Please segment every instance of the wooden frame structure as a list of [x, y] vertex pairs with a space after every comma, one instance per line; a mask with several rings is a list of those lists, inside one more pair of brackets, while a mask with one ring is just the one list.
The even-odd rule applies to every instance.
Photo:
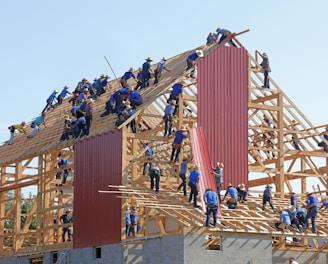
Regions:
[[[300, 181], [301, 189], [295, 190], [301, 197], [309, 187], [306, 179], [315, 178], [327, 189], [327, 154], [317, 148], [318, 142], [322, 141], [322, 129], [327, 126], [314, 127], [270, 77], [272, 88], [262, 88], [263, 78], [259, 64], [253, 56], [249, 53], [249, 172], [261, 174], [258, 178], [249, 180], [249, 200], [237, 210], [229, 210], [222, 204], [222, 214], [219, 225], [215, 228], [204, 228], [204, 213], [199, 209], [192, 208], [181, 193], [177, 193], [179, 165], [169, 162], [172, 138], [163, 137], [163, 113], [170, 89], [174, 83], [179, 81], [184, 84], [184, 94], [179, 101], [179, 111], [175, 120], [175, 127], [186, 125], [191, 128], [197, 126], [197, 78], [189, 78], [183, 70], [186, 57], [190, 50], [168, 60], [167, 65], [172, 72], [163, 74], [160, 84], [142, 92], [144, 102], [137, 110], [136, 114], [118, 128], [123, 130], [124, 152], [122, 159], [123, 165], [123, 186], [109, 186], [109, 190], [99, 190], [106, 192], [115, 192], [122, 201], [122, 217], [128, 204], [138, 204], [141, 230], [136, 238], [125, 238], [125, 223], [122, 220], [122, 245], [137, 243], [149, 237], [191, 232], [197, 234], [220, 236], [241, 236], [274, 237], [273, 249], [313, 251], [320, 250], [327, 253], [327, 247], [321, 247], [319, 240], [327, 239], [327, 213], [320, 213], [318, 217], [318, 234], [311, 234], [307, 232], [298, 233], [293, 230], [286, 233], [276, 231], [271, 224], [278, 216], [272, 213], [262, 211], [259, 189], [266, 184], [274, 184], [276, 188], [274, 201], [278, 206], [288, 207], [288, 197], [285, 193], [285, 186], [289, 191], [294, 190], [292, 181]], [[73, 206], [74, 154], [74, 140], [57, 143], [62, 130], [58, 124], [69, 111], [67, 106], [62, 105], [49, 112], [48, 127], [39, 133], [36, 139], [27, 140], [23, 134], [18, 136], [14, 147], [4, 145], [0, 147], [0, 151], [5, 154], [0, 160], [0, 257], [38, 253], [47, 251], [72, 248], [72, 243], [61, 243], [60, 234], [62, 225], [58, 224], [58, 218], [64, 210]], [[164, 172], [161, 181], [161, 192], [157, 194], [149, 190], [149, 177], [141, 173], [146, 158], [140, 141], [147, 142], [155, 151], [153, 162], [161, 166]], [[94, 119], [91, 132], [91, 136], [115, 129], [115, 116], [111, 115], [104, 118], [99, 118], [107, 98], [102, 97], [94, 103]], [[59, 181], [55, 179], [57, 157], [60, 152], [72, 162], [68, 183], [63, 187], [58, 187]], [[21, 208], [23, 201], [22, 194], [27, 185], [36, 188], [36, 196], [32, 198], [32, 207], [28, 213], [23, 214]], [[295, 150], [291, 136], [296, 132], [290, 129], [291, 124], [295, 127], [302, 150]], [[134, 118], [138, 121], [138, 134], [131, 133], [125, 126]], [[187, 139], [179, 159], [193, 152]], [[302, 243], [287, 243], [285, 237], [299, 237]], [[273, 127], [264, 126], [263, 113], [272, 120]], [[111, 92], [120, 86], [115, 79], [107, 89]], [[254, 140], [255, 135], [273, 134], [269, 141], [260, 136], [258, 140]], [[206, 55], [218, 46], [201, 47]], [[34, 218], [37, 222], [37, 230], [31, 230], [29, 226]], [[13, 222], [11, 229], [5, 227], [9, 220]], [[21, 217], [26, 217], [25, 225], [21, 224]], [[13, 197], [8, 197], [9, 192], [13, 193]], [[32, 147], [26, 148], [27, 144]]]

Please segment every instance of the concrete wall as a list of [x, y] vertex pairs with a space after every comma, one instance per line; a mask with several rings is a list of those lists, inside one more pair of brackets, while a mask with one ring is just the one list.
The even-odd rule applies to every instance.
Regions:
[[[58, 251], [58, 259], [63, 252], [67, 252], [66, 258], [68, 262], [65, 263], [94, 264], [150, 264], [154, 263], [159, 264], [188, 264], [211, 263], [248, 264], [286, 264], [289, 257], [292, 256], [301, 264], [310, 258], [315, 252], [281, 251], [272, 251], [272, 242], [271, 238], [266, 239], [262, 238], [240, 237], [221, 237], [221, 244], [219, 250], [206, 250], [206, 238], [205, 236], [186, 234], [188, 235], [175, 235], [163, 237], [157, 237], [143, 241], [138, 244], [132, 244], [121, 247], [121, 244], [114, 244], [101, 246], [101, 258], [96, 258], [94, 247], [86, 248], [74, 249], [66, 251]], [[30, 264], [28, 257], [12, 257], [0, 259], [0, 264]], [[322, 253], [311, 263], [316, 264], [328, 264], [328, 253]], [[47, 252], [44, 256], [43, 264], [53, 264], [53, 252]]]

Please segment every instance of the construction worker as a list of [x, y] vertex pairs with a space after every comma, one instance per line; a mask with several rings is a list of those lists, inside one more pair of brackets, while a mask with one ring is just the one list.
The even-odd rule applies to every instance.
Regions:
[[10, 145], [14, 144], [14, 138], [16, 129], [17, 131], [18, 129], [19, 133], [23, 133], [26, 134], [25, 125], [26, 124], [24, 121], [19, 124], [16, 124], [9, 127], [8, 128], [10, 131], [10, 138], [8, 144]]
[[217, 223], [217, 219], [218, 201], [218, 196], [211, 188], [207, 188], [203, 196], [204, 196], [204, 201], [206, 205], [206, 227], [209, 227], [210, 223], [210, 215], [213, 214], [213, 224], [215, 227]]

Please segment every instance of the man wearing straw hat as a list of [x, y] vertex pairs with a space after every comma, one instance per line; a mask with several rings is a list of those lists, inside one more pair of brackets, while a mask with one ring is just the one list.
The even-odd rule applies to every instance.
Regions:
[[248, 194], [246, 190], [245, 185], [246, 184], [242, 183], [240, 184], [236, 187], [238, 194], [238, 201], [241, 203], [245, 203], [243, 202], [247, 201], [247, 194]]

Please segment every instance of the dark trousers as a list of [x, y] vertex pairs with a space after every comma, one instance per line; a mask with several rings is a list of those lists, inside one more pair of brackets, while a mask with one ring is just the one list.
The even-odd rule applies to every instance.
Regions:
[[62, 241], [65, 242], [65, 237], [67, 231], [68, 234], [68, 241], [72, 241], [72, 235], [71, 228], [69, 227], [63, 227], [62, 237]]
[[269, 82], [269, 71], [264, 71], [264, 85], [267, 89], [268, 88], [270, 87]]
[[178, 191], [182, 188], [183, 188], [184, 196], [188, 195], [187, 194], [186, 187], [186, 178], [185, 174], [180, 173], [179, 176], [181, 178], [182, 182], [177, 189]]
[[158, 84], [159, 80], [159, 79], [161, 76], [161, 71], [155, 70], [154, 72], [154, 76], [155, 80], [154, 81], [154, 85], [157, 84]]
[[206, 226], [209, 227], [210, 221], [210, 217], [212, 213], [213, 215], [213, 225], [216, 226], [217, 220], [217, 214], [218, 206], [216, 205], [207, 205], [206, 212]]
[[66, 182], [67, 178], [69, 174], [69, 170], [64, 170], [63, 172], [63, 176], [61, 184], [64, 185]]
[[264, 210], [265, 206], [267, 202], [269, 203], [271, 208], [272, 208], [273, 211], [275, 211], [274, 206], [272, 202], [272, 200], [271, 196], [265, 195], [263, 197], [263, 205], [262, 209]]
[[217, 192], [219, 200], [220, 205], [222, 203], [221, 194], [220, 195], [222, 186], [221, 182], [220, 184], [216, 183], [217, 187]]
[[198, 184], [194, 183], [189, 182], [189, 186], [191, 190], [190, 191], [189, 202], [191, 202], [193, 198], [193, 205], [196, 206], [197, 206], [197, 198], [198, 194], [197, 185]]
[[164, 120], [165, 127], [164, 136], [169, 135], [171, 135], [172, 127], [172, 117], [169, 115], [165, 115], [163, 119], [164, 119]]
[[150, 187], [153, 191], [155, 185], [155, 187], [156, 192], [159, 192], [159, 188], [160, 176], [157, 174], [151, 174], [150, 177]]
[[309, 225], [309, 219], [311, 219], [312, 231], [312, 232], [316, 232], [316, 224], [315, 220], [317, 213], [317, 212], [314, 208], [310, 208], [312, 209], [308, 210], [306, 218], [306, 226], [308, 229]]
[[[173, 145], [173, 148], [172, 149], [170, 161], [173, 161], [174, 158], [174, 162], [177, 162], [179, 157], [179, 154], [181, 150], [181, 147], [177, 148]], [[174, 157], [175, 155], [175, 159]]]

